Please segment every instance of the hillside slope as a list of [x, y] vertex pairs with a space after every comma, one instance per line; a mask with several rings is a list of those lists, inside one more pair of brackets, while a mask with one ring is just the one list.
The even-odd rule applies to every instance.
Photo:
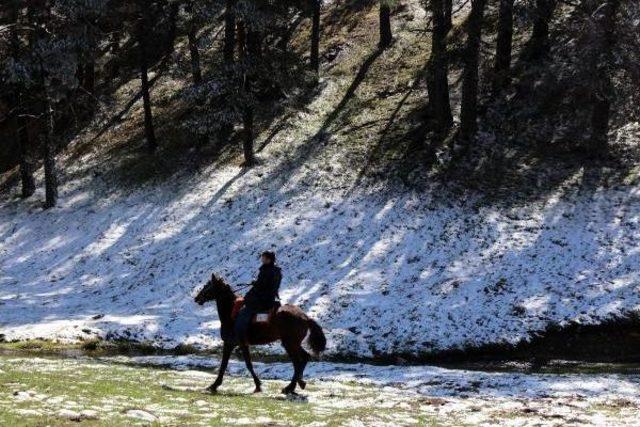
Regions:
[[553, 322], [596, 322], [640, 308], [640, 280], [638, 243], [640, 239], [640, 191], [634, 187], [608, 188], [585, 194], [569, 184], [546, 199], [521, 207], [483, 205], [480, 200], [406, 191], [369, 192], [348, 190], [343, 172], [333, 181], [317, 172], [322, 166], [317, 164], [282, 175], [285, 159], [274, 145], [267, 153], [272, 161], [249, 171], [233, 165], [203, 173], [195, 179], [164, 184], [105, 199], [100, 197], [99, 183], [74, 187], [72, 181], [65, 184], [61, 206], [47, 212], [20, 202], [4, 202], [1, 209], [0, 290], [2, 332], [6, 339], [85, 336], [84, 329], [144, 340], [171, 347], [179, 343], [217, 344], [217, 324], [214, 307], [197, 308], [192, 299], [195, 289], [216, 271], [235, 284], [249, 281], [257, 266], [256, 254], [266, 248], [276, 249], [285, 277], [281, 296], [288, 302], [300, 304], [329, 331], [330, 352], [366, 355], [404, 351], [416, 352], [523, 339]]
[[[416, 353], [523, 340], [553, 324], [594, 323], [640, 311], [640, 192], [637, 168], [624, 179], [605, 185], [597, 177], [609, 173], [603, 166], [566, 168], [561, 180], [533, 197], [498, 200], [472, 191], [461, 192], [433, 182], [416, 190], [393, 180], [363, 180], [364, 173], [380, 153], [379, 147], [391, 133], [399, 138], [408, 133], [426, 94], [419, 76], [428, 54], [411, 43], [426, 19], [416, 1], [394, 23], [398, 40], [387, 53], [375, 50], [375, 8], [358, 13], [358, 29], [342, 44], [337, 36], [325, 43], [324, 50], [337, 52], [331, 63], [324, 62], [319, 91], [303, 109], [285, 112], [260, 134], [257, 143], [260, 165], [245, 170], [233, 155], [191, 173], [177, 173], [164, 180], [136, 183], [130, 179], [146, 167], [158, 171], [174, 160], [168, 148], [149, 161], [136, 151], [116, 161], [109, 152], [127, 144], [140, 128], [139, 104], [89, 150], [82, 144], [94, 134], [80, 135], [60, 159], [65, 171], [59, 206], [44, 212], [40, 206], [41, 194], [26, 202], [11, 196], [0, 203], [0, 332], [6, 340], [33, 338], [87, 339], [97, 335], [144, 340], [168, 348], [184, 343], [208, 347], [220, 344], [215, 307], [197, 307], [192, 300], [196, 290], [216, 271], [232, 283], [247, 283], [257, 271], [257, 254], [264, 249], [275, 249], [285, 274], [281, 295], [286, 302], [299, 304], [327, 330], [330, 354], [369, 356], [402, 352]], [[184, 82], [172, 73], [162, 76], [153, 92], [163, 137], [180, 128], [168, 115], [178, 110], [170, 100]], [[639, 125], [632, 123], [618, 130], [617, 146], [623, 150], [635, 143]], [[136, 81], [122, 87], [122, 105]], [[376, 79], [391, 69], [394, 78]], [[396, 153], [402, 160], [412, 153]]]

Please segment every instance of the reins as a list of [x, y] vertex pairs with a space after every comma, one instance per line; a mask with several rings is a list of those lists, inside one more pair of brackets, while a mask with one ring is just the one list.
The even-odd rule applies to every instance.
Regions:
[[230, 287], [234, 293], [236, 293], [240, 290], [245, 289], [253, 285], [250, 283], [248, 284], [246, 284], [238, 285], [235, 289]]

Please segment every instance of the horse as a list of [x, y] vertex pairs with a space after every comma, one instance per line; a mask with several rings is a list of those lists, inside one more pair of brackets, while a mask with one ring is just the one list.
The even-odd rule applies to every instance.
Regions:
[[310, 318], [297, 306], [290, 304], [283, 304], [270, 314], [267, 322], [252, 322], [248, 331], [247, 343], [238, 343], [234, 335], [234, 321], [232, 313], [235, 302], [239, 297], [223, 279], [214, 274], [211, 278], [195, 297], [195, 302], [200, 305], [212, 300], [216, 301], [218, 314], [221, 324], [221, 336], [223, 340], [223, 355], [216, 380], [207, 389], [212, 393], [216, 393], [223, 380], [230, 356], [236, 346], [240, 346], [246, 366], [252, 377], [255, 384], [254, 393], [262, 392], [261, 383], [253, 368], [250, 353], [249, 346], [254, 345], [268, 344], [279, 340], [293, 363], [294, 372], [290, 383], [282, 389], [282, 394], [295, 394], [296, 384], [302, 389], [306, 388], [306, 383], [303, 379], [304, 370], [310, 358], [310, 354], [302, 347], [302, 342], [309, 333], [308, 343], [314, 356], [318, 357], [326, 347], [326, 338], [321, 327], [317, 322]]

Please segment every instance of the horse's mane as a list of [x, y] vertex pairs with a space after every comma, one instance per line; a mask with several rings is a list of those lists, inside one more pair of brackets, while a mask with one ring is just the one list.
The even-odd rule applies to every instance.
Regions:
[[221, 286], [220, 286], [222, 291], [225, 292], [226, 295], [223, 295], [231, 300], [235, 300], [237, 296], [236, 294], [228, 283], [222, 277], [218, 277], [218, 281]]

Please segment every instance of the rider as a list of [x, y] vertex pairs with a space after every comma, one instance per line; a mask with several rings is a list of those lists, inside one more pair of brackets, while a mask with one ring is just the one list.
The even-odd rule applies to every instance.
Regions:
[[276, 260], [275, 252], [270, 251], [266, 251], [261, 254], [261, 265], [257, 279], [251, 283], [252, 287], [245, 296], [245, 304], [239, 312], [235, 321], [235, 331], [238, 342], [243, 343], [247, 343], [247, 333], [252, 318], [254, 314], [267, 311], [279, 304], [279, 299], [278, 292], [282, 277], [280, 268], [275, 264]]

